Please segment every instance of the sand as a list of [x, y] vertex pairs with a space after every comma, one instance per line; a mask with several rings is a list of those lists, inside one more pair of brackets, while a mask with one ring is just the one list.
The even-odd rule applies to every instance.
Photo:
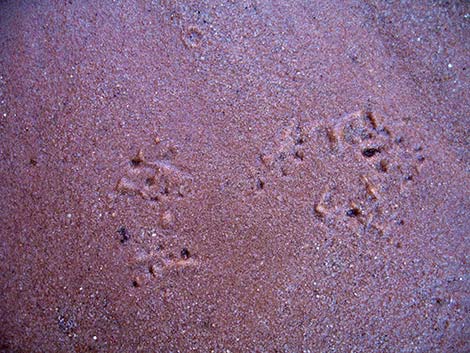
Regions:
[[470, 352], [469, 224], [469, 43], [470, 5], [466, 1], [249, 1], [0, 1], [0, 291], [0, 352]]

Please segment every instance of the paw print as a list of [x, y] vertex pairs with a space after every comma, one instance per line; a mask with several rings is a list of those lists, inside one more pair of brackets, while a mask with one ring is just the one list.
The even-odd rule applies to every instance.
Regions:
[[302, 163], [306, 157], [305, 149], [304, 145], [308, 138], [308, 134], [305, 128], [295, 119], [293, 119], [280, 129], [273, 140], [271, 142], [260, 155], [260, 159], [265, 169], [272, 171], [276, 171], [280, 172], [282, 176], [286, 176], [290, 174], [297, 163]]
[[[382, 235], [388, 232], [389, 226], [399, 218], [399, 208], [396, 198], [403, 194], [416, 179], [425, 160], [422, 146], [409, 147], [402, 136], [394, 136], [394, 131], [385, 125], [385, 119], [377, 112], [361, 110], [345, 116], [335, 124], [318, 129], [319, 133], [317, 137], [319, 144], [325, 143], [329, 146], [327, 150], [319, 148], [318, 154], [327, 153], [326, 159], [329, 167], [342, 172], [343, 176], [331, 184], [336, 186], [332, 190], [330, 185], [325, 185], [327, 192], [317, 200], [313, 208], [314, 215], [328, 225], [343, 224], [357, 232], [370, 231]], [[331, 195], [327, 200], [324, 195]]]
[[137, 196], [152, 202], [170, 202], [186, 196], [189, 192], [192, 179], [190, 175], [180, 170], [169, 161], [165, 160], [159, 160], [147, 161], [141, 148], [136, 155], [130, 159], [129, 165], [123, 176], [118, 180], [115, 189], [119, 194], [133, 197]]

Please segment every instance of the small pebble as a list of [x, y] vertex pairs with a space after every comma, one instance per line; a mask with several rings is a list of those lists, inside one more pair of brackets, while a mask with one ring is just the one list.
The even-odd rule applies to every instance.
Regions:
[[188, 249], [186, 248], [184, 248], [182, 249], [180, 254], [182, 259], [186, 260], [190, 258], [190, 253]]
[[120, 242], [123, 244], [130, 240], [130, 235], [126, 228], [123, 226], [121, 226], [117, 231], [121, 236]]
[[355, 208], [349, 209], [346, 213], [346, 215], [349, 217], [355, 217], [359, 215], [360, 215], [360, 211], [357, 207], [353, 207]]

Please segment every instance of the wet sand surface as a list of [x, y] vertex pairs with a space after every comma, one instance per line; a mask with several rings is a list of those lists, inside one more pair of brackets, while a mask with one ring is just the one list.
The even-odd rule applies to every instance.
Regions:
[[0, 352], [470, 352], [469, 223], [469, 46], [470, 4], [464, 1], [405, 1], [393, 4], [380, 1], [98, 1], [0, 2], [0, 241]]

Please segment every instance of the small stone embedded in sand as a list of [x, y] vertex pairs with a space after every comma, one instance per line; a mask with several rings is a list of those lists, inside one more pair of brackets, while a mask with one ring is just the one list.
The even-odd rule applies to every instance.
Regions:
[[130, 235], [127, 229], [123, 226], [121, 226], [117, 231], [121, 237], [120, 240], [121, 243], [123, 244], [129, 241], [130, 239]]
[[388, 171], [388, 161], [384, 159], [380, 161], [379, 166], [379, 170], [385, 173]]
[[182, 249], [180, 254], [182, 259], [186, 260], [189, 259], [191, 255], [188, 249], [186, 248], [184, 248]]
[[303, 150], [297, 150], [295, 153], [295, 158], [301, 161], [303, 161], [305, 157], [305, 154]]
[[364, 148], [362, 152], [363, 156], [368, 158], [372, 157], [376, 154], [381, 152], [379, 148], [371, 147], [367, 148]]
[[354, 206], [353, 207], [347, 210], [346, 215], [349, 217], [356, 217], [360, 215], [361, 213], [360, 209], [358, 207]]
[[320, 203], [315, 206], [315, 213], [317, 216], [324, 217], [326, 215], [327, 211], [327, 209]]
[[144, 161], [144, 155], [142, 149], [139, 149], [139, 150], [135, 156], [131, 159], [131, 162], [132, 166], [137, 167], [141, 165]]
[[132, 282], [132, 286], [135, 288], [138, 288], [142, 286], [143, 284], [143, 279], [140, 275], [135, 277], [134, 278]]
[[265, 184], [265, 183], [262, 179], [258, 178], [257, 181], [256, 185], [258, 190], [262, 190], [264, 188]]

